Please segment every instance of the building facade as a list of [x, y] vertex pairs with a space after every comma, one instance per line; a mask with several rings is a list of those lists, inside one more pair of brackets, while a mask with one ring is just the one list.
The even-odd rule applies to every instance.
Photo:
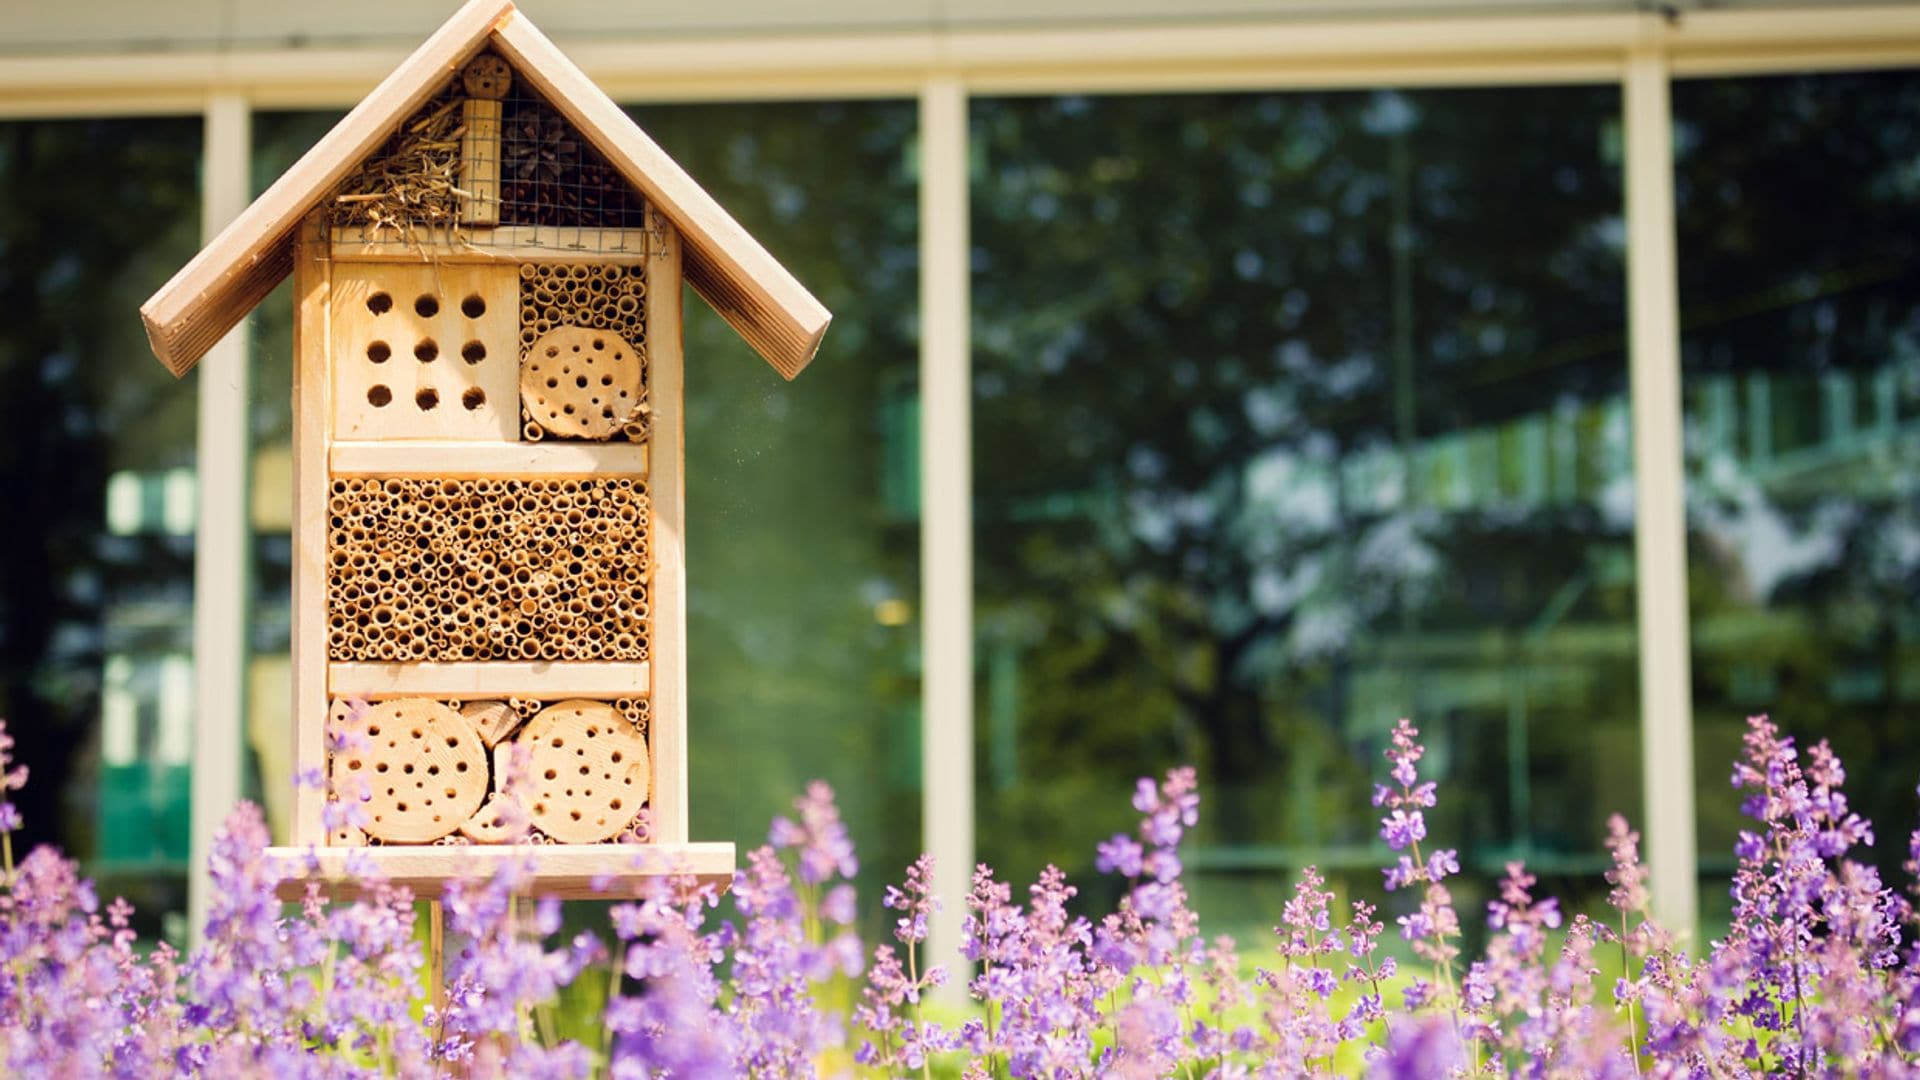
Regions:
[[[1482, 882], [1519, 856], [1575, 901], [1596, 891], [1606, 814], [1626, 811], [1646, 833], [1657, 903], [1671, 920], [1712, 926], [1738, 814], [1724, 779], [1744, 715], [1765, 711], [1852, 761], [1854, 801], [1894, 837], [1911, 826], [1917, 765], [1906, 722], [1920, 691], [1920, 7], [1908, 5], [1373, 2], [1166, 3], [742, 4], [715, 11], [528, 0], [527, 11], [836, 312], [836, 326], [808, 377], [787, 388], [705, 313], [690, 312], [687, 384], [691, 811], [696, 832], [750, 843], [810, 776], [834, 781], [876, 883], [932, 849], [951, 897], [976, 858], [1028, 877], [1050, 860], [1091, 879], [1091, 844], [1125, 824], [1130, 778], [1190, 760], [1203, 776], [1195, 903], [1214, 920], [1262, 927], [1306, 861], [1372, 890], [1370, 787], [1393, 719], [1410, 715], [1430, 736], [1443, 794], [1434, 824]], [[16, 421], [0, 474], [26, 501], [0, 569], [0, 703], [37, 774], [28, 825], [159, 909], [187, 903], [190, 861], [234, 797], [278, 799], [287, 764], [288, 302], [272, 299], [180, 385], [146, 359], [133, 310], [166, 274], [326, 130], [446, 12], [424, 4], [142, 6], [113, 0], [28, 11], [0, 37], [0, 291], [24, 317], [0, 330], [1, 408]]]

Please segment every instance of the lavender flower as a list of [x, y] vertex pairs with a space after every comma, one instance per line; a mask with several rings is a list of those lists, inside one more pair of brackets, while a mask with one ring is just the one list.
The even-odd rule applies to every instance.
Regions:
[[[1024, 893], [978, 866], [965, 902], [963, 954], [977, 968], [965, 987], [978, 1009], [954, 1026], [928, 1018], [927, 997], [946, 977], [919, 956], [936, 906], [930, 859], [916, 860], [881, 900], [893, 914], [892, 940], [867, 952], [854, 934], [856, 854], [828, 787], [813, 784], [732, 879], [731, 916], [713, 923], [719, 894], [690, 880], [650, 876], [610, 912], [612, 949], [591, 931], [563, 935], [558, 902], [530, 900], [528, 867], [510, 861], [490, 879], [452, 882], [442, 896], [449, 942], [441, 970], [429, 972], [410, 893], [363, 872], [354, 903], [332, 904], [317, 884], [287, 907], [258, 809], [239, 807], [218, 838], [208, 867], [215, 886], [203, 944], [190, 955], [137, 945], [124, 901], [103, 904], [75, 865], [47, 847], [31, 852], [0, 879], [0, 1062], [8, 1075], [464, 1076], [668, 1078], [840, 1074], [858, 1064], [887, 1075], [948, 1069], [967, 1077], [1187, 1077], [1232, 1080], [1368, 1070], [1374, 1076], [1526, 1075], [1531, 1077], [1913, 1075], [1920, 1056], [1920, 953], [1910, 904], [1851, 854], [1874, 830], [1847, 805], [1843, 765], [1823, 742], [1803, 754], [1768, 719], [1753, 718], [1733, 777], [1754, 824], [1738, 838], [1732, 927], [1697, 958], [1654, 922], [1636, 834], [1617, 816], [1608, 823], [1610, 925], [1564, 914], [1521, 863], [1510, 864], [1486, 910], [1487, 945], [1467, 958], [1447, 882], [1462, 870], [1453, 849], [1423, 850], [1438, 787], [1418, 774], [1425, 750], [1405, 720], [1392, 733], [1388, 782], [1373, 793], [1391, 855], [1384, 883], [1417, 899], [1392, 919], [1426, 967], [1407, 976], [1382, 945], [1388, 922], [1367, 899], [1351, 899], [1335, 918], [1335, 889], [1308, 866], [1279, 910], [1269, 960], [1249, 978], [1231, 938], [1204, 935], [1188, 900], [1180, 844], [1199, 819], [1195, 773], [1180, 768], [1135, 787], [1138, 828], [1101, 843], [1096, 864], [1125, 883], [1114, 911], [1079, 914], [1076, 886], [1051, 866]], [[606, 1008], [585, 1043], [560, 1037], [552, 1014], [563, 992], [591, 971], [607, 980]], [[26, 781], [0, 725], [0, 796]], [[1617, 946], [1624, 974], [1602, 987], [1596, 953]], [[350, 825], [354, 801], [335, 792], [337, 815]], [[0, 802], [0, 840], [19, 822]], [[1920, 832], [1908, 851], [1920, 871]]]
[[906, 960], [904, 966], [891, 945], [877, 946], [855, 1019], [872, 1034], [854, 1056], [859, 1063], [888, 1068], [908, 1068], [926, 1073], [931, 1055], [958, 1046], [958, 1036], [923, 1018], [922, 1004], [925, 992], [946, 982], [945, 967], [935, 966], [922, 973], [917, 966], [917, 945], [927, 937], [927, 918], [938, 909], [939, 901], [932, 893], [933, 859], [924, 854], [909, 866], [903, 887], [887, 886], [883, 904], [902, 913], [895, 925], [894, 936], [905, 948]]

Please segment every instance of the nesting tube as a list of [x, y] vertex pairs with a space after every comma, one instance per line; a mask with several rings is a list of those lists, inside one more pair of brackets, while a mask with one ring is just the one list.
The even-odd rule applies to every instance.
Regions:
[[336, 660], [643, 659], [647, 654], [644, 585], [650, 574], [649, 505], [645, 485], [632, 478], [453, 478], [355, 477], [335, 480], [327, 553], [329, 656]]

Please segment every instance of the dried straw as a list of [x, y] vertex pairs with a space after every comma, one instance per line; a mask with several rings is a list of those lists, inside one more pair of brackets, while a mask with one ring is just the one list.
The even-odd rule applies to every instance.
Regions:
[[415, 117], [341, 185], [334, 198], [330, 221], [337, 226], [357, 226], [375, 231], [393, 230], [412, 243], [415, 229], [457, 226], [462, 199], [470, 196], [457, 185], [462, 133], [461, 94], [451, 80]]

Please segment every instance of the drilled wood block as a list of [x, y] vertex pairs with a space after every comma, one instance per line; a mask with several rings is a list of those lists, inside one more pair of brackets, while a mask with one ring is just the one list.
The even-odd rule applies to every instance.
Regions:
[[499, 220], [499, 195], [500, 135], [502, 108], [500, 101], [474, 98], [462, 103], [462, 133], [461, 170], [462, 190], [468, 194], [462, 203], [462, 220], [477, 225], [491, 226]]
[[537, 715], [516, 739], [531, 749], [528, 793], [532, 822], [540, 831], [563, 843], [582, 844], [604, 841], [620, 833], [631, 822], [647, 798], [650, 775], [646, 744], [611, 704], [576, 699], [557, 703]]
[[462, 103], [462, 124], [460, 172], [465, 198], [463, 205], [463, 221], [492, 226], [498, 221], [501, 144], [502, 99], [511, 84], [511, 69], [501, 57], [484, 52], [468, 63], [462, 73], [462, 83], [470, 98]]
[[333, 435], [345, 439], [431, 439], [516, 440], [519, 423], [518, 380], [517, 270], [507, 267], [471, 264], [415, 266], [381, 263], [335, 262], [332, 273]]
[[333, 755], [331, 778], [336, 799], [361, 799], [366, 835], [388, 843], [427, 843], [453, 832], [472, 816], [488, 793], [488, 766], [485, 748], [469, 722], [447, 705], [425, 699], [399, 699], [372, 705], [357, 716], [357, 727]]
[[550, 435], [597, 440], [609, 439], [642, 414], [643, 364], [639, 351], [617, 333], [569, 325], [557, 328], [535, 341], [522, 364], [520, 388], [523, 406], [530, 419]]

